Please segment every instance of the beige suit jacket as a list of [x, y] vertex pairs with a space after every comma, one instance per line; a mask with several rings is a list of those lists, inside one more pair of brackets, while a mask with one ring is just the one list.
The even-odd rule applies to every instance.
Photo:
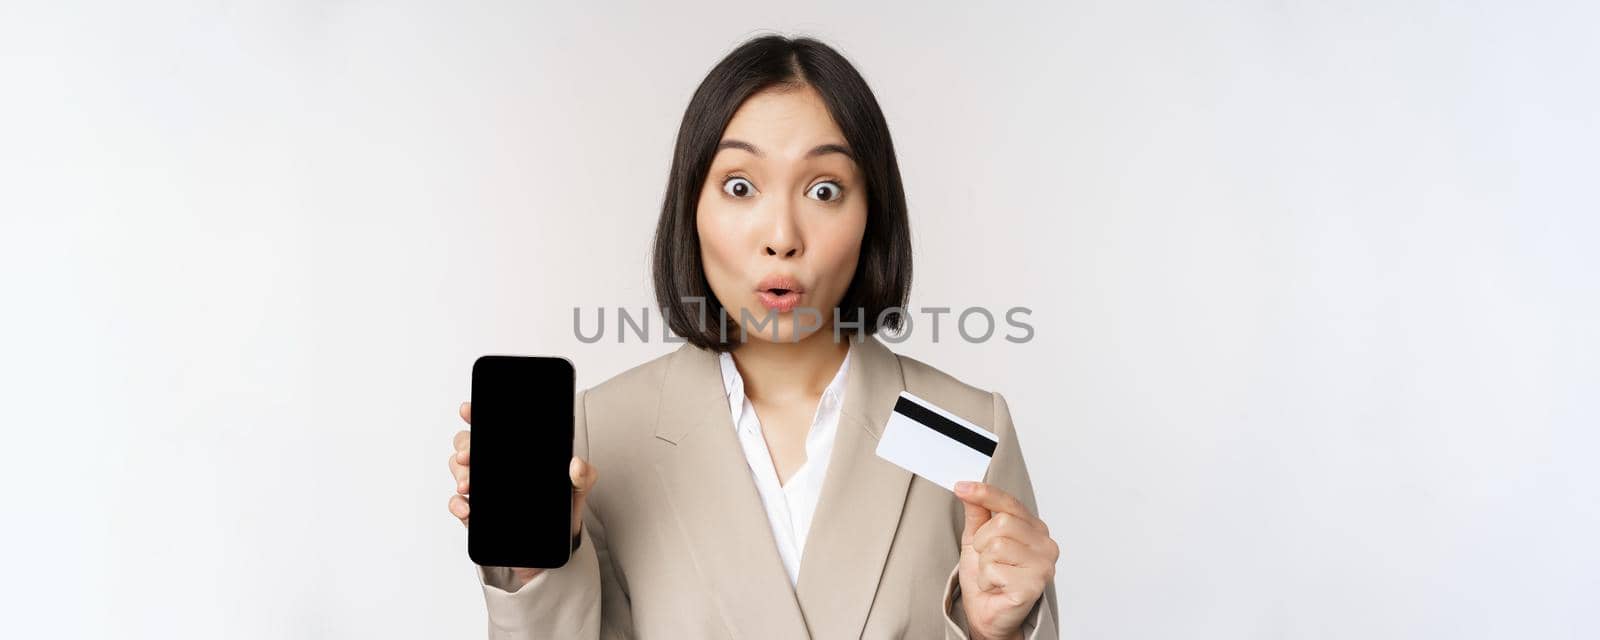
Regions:
[[[688, 344], [577, 394], [575, 452], [596, 466], [600, 477], [585, 506], [581, 547], [563, 568], [548, 570], [511, 593], [508, 569], [477, 568], [488, 610], [490, 639], [722, 639], [967, 638], [956, 572], [965, 509], [949, 491], [874, 455], [876, 445], [899, 393], [904, 389], [997, 434], [998, 444], [985, 480], [1007, 490], [1037, 514], [1036, 500], [1005, 401], [999, 394], [976, 389], [924, 363], [896, 354], [872, 336], [855, 345], [835, 446], [802, 557], [797, 586], [789, 581], [730, 417], [716, 354]], [[1051, 582], [1024, 622], [1024, 638], [1058, 638], [1056, 589]]]

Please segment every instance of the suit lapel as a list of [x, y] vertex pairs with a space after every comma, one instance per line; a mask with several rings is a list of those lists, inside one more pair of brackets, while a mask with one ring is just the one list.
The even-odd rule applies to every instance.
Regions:
[[781, 639], [811, 637], [782, 562], [763, 506], [733, 425], [722, 383], [717, 354], [686, 344], [674, 353], [664, 381], [657, 418], [656, 437], [674, 445], [655, 465], [695, 566], [707, 583], [733, 636]]
[[884, 565], [900, 519], [913, 474], [876, 456], [875, 448], [904, 382], [898, 358], [874, 337], [867, 337], [855, 345], [835, 445], [802, 556], [796, 593], [811, 633], [816, 638], [859, 638], [876, 592]]
[[867, 337], [854, 346], [837, 436], [803, 554], [797, 586], [790, 586], [757, 490], [731, 422], [716, 354], [686, 344], [675, 353], [664, 380], [655, 436], [674, 445], [655, 465], [696, 567], [707, 582], [734, 637], [791, 638], [859, 638], [874, 599], [888, 552], [896, 532], [913, 475], [875, 455], [876, 446], [904, 382], [897, 357], [875, 338]]

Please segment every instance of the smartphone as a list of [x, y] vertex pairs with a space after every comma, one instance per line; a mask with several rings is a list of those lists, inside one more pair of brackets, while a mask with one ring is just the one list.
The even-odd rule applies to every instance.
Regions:
[[478, 358], [472, 367], [470, 469], [468, 551], [471, 561], [482, 566], [550, 568], [562, 567], [570, 560], [573, 493], [568, 467], [573, 456], [575, 373], [572, 362], [560, 357], [487, 355]]

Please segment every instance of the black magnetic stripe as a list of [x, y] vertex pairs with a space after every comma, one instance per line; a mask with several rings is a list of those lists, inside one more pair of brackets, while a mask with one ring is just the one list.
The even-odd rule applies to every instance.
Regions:
[[988, 456], [992, 457], [996, 447], [996, 443], [941, 415], [901, 395], [895, 405], [894, 410], [929, 428]]

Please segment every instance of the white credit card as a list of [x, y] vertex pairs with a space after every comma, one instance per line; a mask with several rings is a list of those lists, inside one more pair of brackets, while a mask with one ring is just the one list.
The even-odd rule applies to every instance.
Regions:
[[997, 443], [994, 435], [972, 423], [908, 392], [902, 392], [888, 421], [876, 450], [878, 456], [953, 492], [955, 483], [960, 480], [983, 481]]

